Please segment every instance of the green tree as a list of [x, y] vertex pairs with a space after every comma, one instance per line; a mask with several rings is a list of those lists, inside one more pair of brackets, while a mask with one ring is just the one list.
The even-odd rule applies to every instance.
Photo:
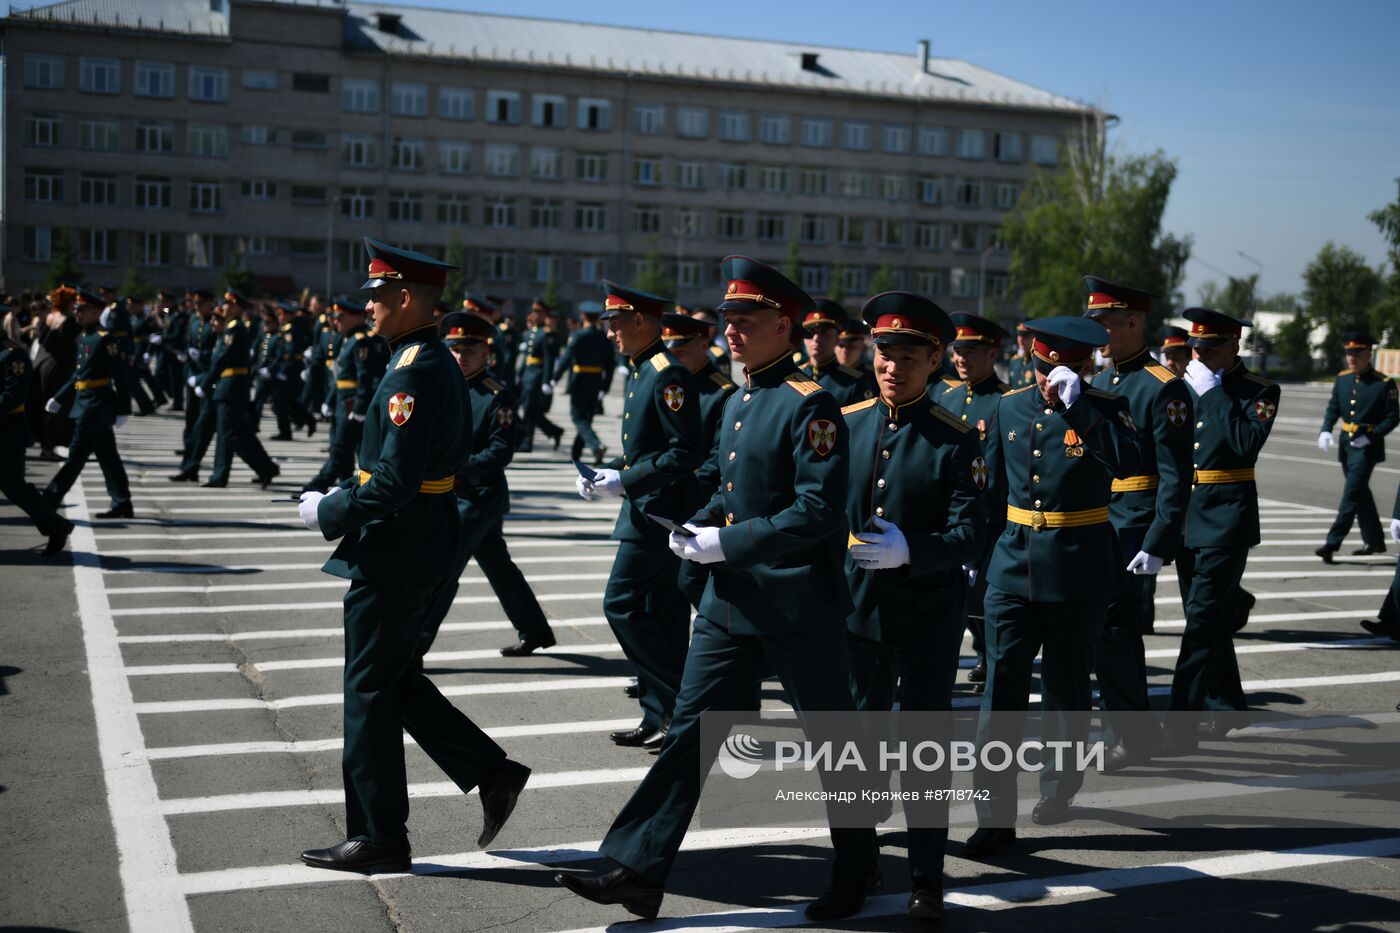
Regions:
[[455, 310], [459, 308], [467, 290], [467, 265], [468, 255], [465, 245], [459, 235], [454, 231], [450, 236], [445, 252], [444, 261], [459, 268], [448, 271], [443, 292], [443, 300]]
[[146, 277], [140, 267], [138, 252], [134, 244], [128, 262], [125, 267], [118, 288], [119, 294], [127, 298], [140, 302], [146, 301], [154, 297], [156, 289]]
[[556, 268], [551, 267], [550, 275], [546, 282], [543, 292], [541, 296], [546, 304], [552, 307], [557, 307], [561, 304], [562, 298], [560, 291], [560, 285]]
[[1282, 325], [1270, 342], [1284, 368], [1297, 376], [1306, 377], [1312, 370], [1311, 323], [1307, 314], [1298, 309], [1293, 317]]
[[895, 288], [894, 271], [887, 261], [877, 268], [870, 281], [868, 290], [870, 295], [877, 295]]
[[1198, 306], [1219, 310], [1220, 301], [1223, 290], [1218, 282], [1209, 279], [1198, 288]]
[[232, 249], [219, 277], [217, 288], [220, 293], [229, 289], [233, 289], [251, 297], [257, 294], [257, 284], [255, 274], [243, 264], [243, 254], [241, 249]]
[[76, 285], [85, 278], [73, 254], [72, 238], [69, 228], [65, 227], [59, 230], [56, 240], [52, 243], [50, 264], [45, 275], [45, 290], [54, 288], [61, 284]]
[[635, 279], [631, 284], [636, 288], [659, 296], [668, 297], [674, 295], [674, 282], [661, 256], [658, 240], [653, 236], [648, 252], [644, 255], [641, 267]]
[[[1370, 319], [1373, 336], [1385, 345], [1394, 346], [1400, 343], [1400, 194], [1396, 200], [1383, 208], [1368, 214], [1368, 219], [1377, 226], [1388, 244], [1387, 257], [1389, 272], [1385, 280], [1385, 294], [1371, 310]], [[1396, 179], [1399, 188], [1400, 179]]]
[[828, 286], [826, 290], [826, 297], [832, 301], [842, 305], [847, 294], [844, 281], [845, 277], [845, 266], [839, 261], [832, 266]]
[[781, 270], [784, 276], [794, 283], [801, 283], [801, 263], [798, 245], [795, 240], [789, 240], [784, 261]]
[[1322, 343], [1328, 369], [1340, 368], [1342, 357], [1338, 336], [1347, 329], [1367, 326], [1370, 312], [1384, 294], [1384, 288], [1380, 273], [1368, 265], [1362, 255], [1345, 246], [1338, 246], [1329, 240], [1305, 269], [1303, 300], [1312, 329], [1326, 329], [1326, 336]]
[[1257, 309], [1257, 286], [1259, 277], [1257, 273], [1242, 278], [1230, 276], [1226, 285], [1218, 300], [1215, 309], [1238, 319], [1249, 319]]
[[1016, 206], [1002, 226], [1001, 238], [1011, 253], [1010, 269], [1013, 288], [1020, 292], [1022, 307], [1032, 315], [1081, 314], [1084, 302], [1081, 274], [1095, 273], [1168, 298], [1177, 291], [1191, 247], [1191, 239], [1162, 231], [1163, 214], [1178, 167], [1160, 151], [1147, 155], [1115, 157], [1105, 155], [1101, 131], [1086, 133], [1080, 142], [1065, 147], [1067, 166], [1055, 172], [1036, 172], [1025, 187]]

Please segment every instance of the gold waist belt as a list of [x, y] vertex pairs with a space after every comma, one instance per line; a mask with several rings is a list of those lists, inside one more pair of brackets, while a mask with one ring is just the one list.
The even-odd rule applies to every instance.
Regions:
[[544, 361], [544, 358], [539, 356], [527, 356], [526, 361], [527, 365], [542, 365]]
[[7, 415], [21, 414], [25, 412], [26, 408], [24, 404], [21, 404], [16, 407], [11, 409], [6, 412]]
[[1007, 519], [1014, 523], [1031, 527], [1037, 532], [1047, 527], [1080, 527], [1108, 523], [1108, 507], [1066, 512], [1048, 512], [1024, 509], [1007, 505]]
[[599, 374], [603, 372], [603, 367], [599, 366], [591, 366], [576, 365], [572, 366], [572, 373], [584, 373]]
[[80, 380], [74, 383], [77, 390], [95, 389], [107, 387], [111, 384], [110, 378], [103, 378], [92, 380]]
[[1210, 484], [1224, 484], [1250, 482], [1255, 480], [1255, 468], [1243, 468], [1231, 470], [1198, 470], [1194, 472], [1193, 483], [1197, 485]]
[[357, 388], [358, 384], [357, 380], [349, 379], [338, 379], [335, 384], [337, 389], [350, 389]]
[[1341, 425], [1342, 432], [1353, 434], [1360, 430], [1369, 430], [1374, 426], [1370, 424], [1345, 422], [1344, 420]]
[[1159, 475], [1138, 475], [1112, 481], [1111, 492], [1131, 492], [1158, 489], [1160, 479]]
[[227, 378], [245, 375], [249, 372], [249, 368], [243, 367], [241, 368], [229, 368], [225, 369], [220, 372], [220, 378]]
[[[420, 485], [419, 492], [430, 494], [442, 494], [452, 492], [454, 488], [455, 476], [448, 476], [442, 479], [424, 480]], [[370, 481], [373, 474], [362, 470], [358, 472], [358, 480], [360, 485], [364, 485]]]
[[333, 368], [334, 364], [333, 360], [328, 359], [324, 361], [325, 368]]

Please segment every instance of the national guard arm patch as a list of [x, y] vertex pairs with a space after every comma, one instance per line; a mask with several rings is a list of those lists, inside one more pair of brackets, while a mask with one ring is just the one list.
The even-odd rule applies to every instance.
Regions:
[[513, 424], [514, 414], [512, 408], [507, 405], [502, 405], [497, 409], [495, 417], [497, 424], [502, 428], [508, 428]]
[[824, 457], [828, 456], [836, 445], [836, 436], [837, 427], [834, 422], [826, 419], [813, 419], [807, 427], [807, 439], [810, 446], [819, 456]]
[[1169, 400], [1165, 407], [1166, 415], [1170, 424], [1176, 427], [1181, 427], [1185, 425], [1187, 421], [1187, 407], [1184, 401], [1178, 400]]
[[973, 459], [971, 466], [971, 475], [978, 489], [983, 491], [986, 487], [988, 470], [986, 461], [984, 457], [979, 455]]
[[1275, 416], [1277, 408], [1275, 403], [1267, 399], [1261, 399], [1255, 402], [1255, 409], [1258, 419], [1262, 421], [1269, 421]]
[[663, 391], [663, 398], [668, 408], [674, 412], [678, 412], [683, 406], [685, 399], [685, 393], [683, 388], [677, 384], [669, 384]]
[[391, 421], [395, 426], [401, 426], [409, 420], [414, 410], [415, 399], [411, 394], [400, 392], [391, 396], [388, 401], [388, 414]]

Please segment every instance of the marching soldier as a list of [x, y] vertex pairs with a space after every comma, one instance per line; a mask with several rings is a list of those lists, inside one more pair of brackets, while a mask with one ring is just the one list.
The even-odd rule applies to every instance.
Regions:
[[1036, 383], [1036, 369], [1032, 351], [1033, 338], [1031, 332], [1027, 329], [1026, 322], [1018, 322], [1016, 329], [1016, 350], [1008, 364], [1008, 375], [1006, 381], [1014, 388], [1021, 388]]
[[296, 378], [303, 368], [303, 355], [311, 340], [311, 335], [296, 305], [280, 301], [277, 305], [278, 330], [276, 337], [278, 348], [269, 367], [272, 384], [272, 404], [278, 428], [275, 440], [292, 440], [292, 426], [314, 428], [314, 419], [308, 416], [296, 403]]
[[1342, 442], [1338, 446], [1338, 458], [1344, 472], [1345, 482], [1338, 513], [1322, 546], [1314, 552], [1326, 563], [1332, 563], [1333, 555], [1341, 548], [1354, 520], [1359, 524], [1364, 546], [1353, 553], [1359, 556], [1383, 553], [1386, 549], [1377, 509], [1368, 483], [1376, 464], [1385, 461], [1385, 438], [1400, 422], [1400, 401], [1397, 397], [1397, 388], [1391, 377], [1377, 371], [1372, 364], [1374, 339], [1361, 331], [1350, 331], [1342, 336], [1349, 368], [1337, 375], [1318, 439], [1318, 447], [1326, 454], [1333, 442], [1332, 429], [1338, 418], [1342, 419]]
[[164, 392], [172, 400], [170, 411], [184, 411], [187, 388], [184, 382], [183, 366], [187, 353], [191, 313], [183, 301], [178, 303], [173, 293], [162, 290], [157, 293], [156, 303], [157, 315], [162, 325], [159, 332], [152, 335], [150, 341], [158, 348], [157, 363], [157, 378]]
[[[1050, 317], [1025, 323], [1032, 336], [1037, 384], [1007, 393], [1000, 400], [997, 416], [997, 464], [1007, 488], [1007, 523], [989, 562], [985, 611], [988, 674], [978, 733], [979, 747], [994, 739], [1015, 747], [1020, 744], [1036, 655], [1042, 651], [1042, 740], [1084, 742], [1088, 735], [1094, 653], [1107, 612], [1110, 588], [1101, 584], [1101, 575], [1118, 561], [1117, 545], [1109, 520], [1110, 480], [1134, 474], [1140, 461], [1140, 443], [1126, 399], [1088, 387], [1077, 371], [1108, 338], [1102, 325], [1084, 318]], [[1014, 842], [1017, 801], [1015, 768], [1000, 771], [978, 770], [975, 783], [990, 796], [977, 802], [979, 827], [966, 843], [970, 857], [987, 857]], [[1082, 774], [1046, 763], [1039, 780], [1041, 796], [1031, 815], [1042, 826], [1069, 820], [1071, 799], [1082, 784]]]
[[837, 361], [836, 352], [840, 325], [847, 316], [843, 306], [828, 299], [818, 299], [815, 308], [806, 314], [803, 321], [804, 343], [808, 358], [801, 368], [816, 382], [832, 394], [839, 404], [843, 406], [874, 398], [876, 394], [875, 377], [867, 371], [845, 367]]
[[274, 381], [271, 369], [276, 365], [281, 343], [276, 322], [276, 312], [269, 302], [260, 302], [259, 309], [262, 326], [254, 338], [255, 350], [250, 368], [256, 373], [253, 379], [253, 398], [250, 410], [251, 423], [255, 433], [259, 431], [264, 410], [272, 395]]
[[[998, 453], [996, 417], [1000, 397], [1011, 388], [997, 376], [995, 366], [1004, 340], [1010, 335], [994, 322], [971, 314], [959, 313], [952, 316], [955, 333], [952, 349], [953, 362], [960, 378], [951, 385], [936, 381], [931, 384], [937, 402], [972, 430], [988, 461], [993, 467]], [[975, 662], [967, 677], [977, 693], [982, 693], [986, 678], [986, 653], [983, 602], [987, 587], [986, 573], [992, 550], [1005, 524], [1005, 491], [1000, 470], [988, 468], [985, 493], [987, 526], [981, 537], [980, 553], [965, 567], [970, 585], [966, 601], [967, 630], [971, 633]]]
[[[27, 514], [41, 535], [48, 539], [42, 552], [43, 556], [52, 556], [61, 552], [73, 528], [72, 523], [58, 513], [52, 504], [39, 494], [25, 477], [25, 452], [30, 442], [29, 428], [25, 415], [26, 403], [35, 375], [27, 350], [0, 329], [0, 493]], [[8, 305], [0, 305], [0, 319], [11, 310]]]
[[[955, 331], [948, 314], [928, 299], [904, 292], [888, 292], [869, 299], [862, 314], [872, 328], [880, 396], [841, 409], [851, 441], [847, 517], [850, 531], [845, 569], [855, 607], [847, 619], [851, 687], [857, 710], [890, 711], [898, 700], [901, 711], [950, 711], [963, 631], [964, 567], [976, 563], [987, 518], [984, 497], [988, 473], [977, 433], [959, 417], [932, 401], [930, 382]], [[920, 919], [938, 921], [943, 915], [943, 867], [948, 831], [944, 804], [905, 803], [912, 893], [906, 913]], [[995, 347], [986, 345], [988, 359], [995, 360]]]
[[1162, 327], [1158, 333], [1160, 343], [1159, 354], [1160, 363], [1174, 375], [1183, 376], [1192, 357], [1188, 341], [1189, 334], [1184, 328], [1168, 325]]
[[[1396, 569], [1388, 592], [1375, 620], [1367, 619], [1360, 622], [1361, 626], [1369, 633], [1379, 636], [1386, 636], [1400, 643], [1400, 560], [1397, 560]], [[1398, 490], [1389, 526], [1389, 534], [1392, 541], [1400, 545], [1400, 490]]]
[[355, 472], [355, 455], [360, 446], [363, 428], [372, 399], [385, 370], [388, 349], [383, 341], [370, 333], [366, 320], [367, 307], [352, 307], [347, 303], [338, 307], [335, 324], [341, 338], [339, 354], [334, 367], [334, 393], [331, 411], [333, 422], [330, 452], [319, 472], [303, 487], [303, 491], [321, 491], [348, 478]]
[[130, 369], [117, 338], [98, 326], [105, 309], [101, 298], [81, 288], [77, 292], [76, 318], [83, 331], [78, 343], [77, 367], [72, 377], [46, 402], [45, 409], [50, 415], [59, 412], [70, 393], [76, 395], [69, 415], [75, 424], [67, 459], [45, 489], [43, 496], [51, 508], [56, 508], [77, 479], [90, 456], [96, 456], [103, 475], [110, 501], [108, 510], [93, 516], [100, 519], [130, 518], [134, 516], [127, 474], [116, 446], [114, 429], [123, 427], [132, 413], [128, 384]]
[[[848, 441], [839, 408], [828, 392], [806, 378], [790, 359], [795, 337], [811, 299], [777, 271], [746, 257], [730, 256], [720, 266], [728, 285], [722, 311], [733, 356], [745, 369], [745, 385], [726, 402], [720, 437], [720, 483], [712, 499], [688, 524], [692, 537], [671, 536], [673, 552], [714, 568], [696, 620], [673, 725], [658, 758], [610, 828], [598, 851], [620, 867], [597, 876], [558, 875], [555, 879], [589, 901], [621, 905], [641, 917], [655, 917], [710, 763], [702, 759], [699, 718], [707, 710], [735, 710], [752, 688], [753, 671], [767, 659], [798, 710], [852, 711], [844, 622], [853, 605], [841, 566], [846, 520]], [[812, 921], [832, 920], [856, 913], [880, 878], [874, 828], [831, 829], [835, 856], [830, 887], [805, 912]]]
[[584, 499], [619, 498], [624, 499], [612, 537], [619, 543], [604, 596], [604, 614], [624, 653], [637, 666], [642, 719], [634, 729], [611, 733], [612, 742], [627, 747], [659, 748], [670, 726], [685, 659], [691, 612], [677, 581], [679, 561], [667, 545], [666, 530], [646, 517], [648, 512], [676, 520], [686, 503], [687, 479], [705, 460], [699, 408], [690, 371], [664, 349], [661, 337], [661, 316], [674, 305], [671, 301], [604, 280], [605, 309], [602, 315], [619, 349], [630, 358], [622, 425], [622, 452], [590, 481], [578, 476], [577, 490]]
[[847, 315], [840, 325], [835, 352], [838, 364], [844, 367], [864, 373], [872, 372], [866, 357], [868, 333], [868, 327], [858, 318]]
[[158, 357], [161, 332], [156, 306], [147, 307], [140, 302], [133, 302], [128, 306], [136, 308], [130, 320], [132, 347], [131, 363], [133, 368], [132, 381], [142, 383], [149, 390], [152, 401], [152, 410], [141, 414], [152, 414], [157, 407], [165, 404], [169, 399], [152, 367]]
[[169, 479], [173, 481], [197, 481], [199, 467], [214, 435], [214, 425], [212, 407], [206, 404], [204, 399], [195, 393], [195, 388], [206, 373], [222, 322], [214, 313], [213, 294], [206, 289], [201, 288], [190, 291], [194, 309], [190, 318], [185, 351], [182, 358], [185, 389], [184, 428], [182, 434], [182, 448], [175, 452], [183, 458], [180, 471]]
[[570, 401], [570, 417], [577, 432], [570, 449], [570, 459], [579, 460], [586, 445], [594, 453], [594, 465], [601, 465], [606, 449], [592, 426], [593, 419], [612, 382], [615, 353], [611, 342], [599, 327], [599, 318], [603, 308], [595, 303], [586, 303], [580, 310], [583, 324], [572, 335], [554, 367], [549, 390], [566, 374], [570, 375], [568, 390]]
[[556, 639], [530, 586], [510, 556], [503, 536], [503, 517], [509, 510], [509, 490], [505, 472], [515, 453], [515, 399], [504, 386], [493, 378], [488, 369], [491, 342], [498, 331], [489, 321], [475, 314], [462, 311], [445, 314], [439, 321], [439, 331], [466, 379], [470, 400], [472, 428], [470, 454], [457, 471], [454, 485], [460, 522], [458, 562], [430, 609], [419, 656], [426, 654], [452, 605], [460, 575], [473, 556], [495, 592], [518, 635], [518, 642], [500, 649], [503, 657], [519, 657], [556, 644]]
[[216, 437], [214, 463], [210, 479], [201, 486], [209, 488], [223, 488], [228, 484], [233, 458], [235, 454], [251, 467], [260, 486], [265, 489], [280, 472], [280, 468], [272, 462], [253, 430], [249, 395], [250, 367], [254, 346], [254, 338], [243, 315], [252, 302], [239, 291], [231, 289], [224, 294], [222, 332], [210, 356], [209, 367], [195, 388], [195, 394], [212, 403]]
[[546, 413], [552, 388], [547, 382], [553, 370], [555, 353], [552, 333], [545, 327], [550, 310], [549, 306], [537, 298], [533, 303], [527, 319], [529, 328], [522, 342], [522, 354], [517, 363], [520, 374], [520, 391], [523, 408], [519, 451], [532, 452], [534, 432], [537, 428], [552, 440], [557, 451], [564, 432], [547, 418]]
[[[1173, 678], [1169, 712], [1213, 711], [1209, 734], [1220, 738], [1230, 729], [1231, 712], [1246, 709], [1232, 640], [1240, 614], [1240, 586], [1250, 548], [1261, 541], [1254, 464], [1275, 423], [1280, 395], [1280, 386], [1250, 372], [1238, 358], [1241, 328], [1249, 325], [1208, 308], [1187, 308], [1183, 315], [1192, 323], [1190, 343], [1195, 356], [1184, 377], [1195, 398], [1194, 474], [1186, 521], [1185, 548], [1178, 557], [1178, 581], [1182, 589], [1187, 621]], [[1169, 754], [1188, 753], [1196, 748], [1198, 736], [1194, 725], [1169, 716], [1165, 751]]]
[[416, 661], [435, 591], [450, 584], [461, 526], [453, 492], [454, 474], [469, 455], [471, 413], [462, 374], [438, 334], [432, 310], [451, 267], [420, 253], [399, 250], [367, 238], [372, 313], [378, 333], [388, 341], [393, 360], [366, 413], [358, 478], [326, 494], [303, 492], [299, 510], [306, 526], [339, 543], [322, 570], [350, 581], [344, 600], [345, 657], [343, 766], [348, 839], [332, 847], [303, 851], [301, 861], [316, 867], [359, 872], [403, 872], [411, 866], [406, 823], [409, 807], [402, 734], [406, 731], [464, 793], [478, 787], [485, 820], [478, 845], [487, 847], [512, 812], [531, 770], [505, 756], [505, 752], [440, 693]]
[[326, 417], [328, 392], [338, 348], [335, 344], [339, 338], [334, 319], [341, 308], [349, 306], [348, 299], [337, 296], [332, 298], [328, 306], [314, 318], [311, 345], [303, 351], [304, 365], [301, 378], [303, 383], [299, 398], [299, 404], [309, 420], [308, 436], [314, 436], [318, 417]]
[[119, 354], [127, 370], [127, 384], [131, 401], [139, 415], [150, 415], [155, 409], [136, 371], [135, 343], [132, 333], [132, 320], [126, 299], [118, 296], [114, 286], [99, 286], [99, 297], [106, 304], [98, 325], [115, 341], [119, 349]]
[[1095, 382], [1106, 392], [1126, 398], [1143, 447], [1136, 476], [1113, 479], [1109, 518], [1119, 542], [1118, 577], [1096, 654], [1096, 673], [1111, 743], [1105, 758], [1105, 771], [1114, 771], [1148, 760], [1161, 744], [1161, 735], [1148, 717], [1131, 715], [1150, 711], [1143, 635], [1152, 630], [1156, 576], [1165, 562], [1175, 559], [1184, 527], [1192, 476], [1193, 404], [1187, 384], [1151, 359], [1146, 340], [1152, 297], [1148, 293], [1088, 275], [1083, 280], [1088, 295], [1085, 316], [1101, 323], [1108, 332], [1107, 354], [1113, 365]]

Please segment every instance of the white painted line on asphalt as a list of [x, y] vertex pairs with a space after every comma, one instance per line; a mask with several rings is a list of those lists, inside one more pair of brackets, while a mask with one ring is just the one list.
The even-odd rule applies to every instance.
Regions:
[[[178, 548], [170, 549], [142, 549], [105, 551], [103, 557], [123, 557], [200, 556], [238, 554], [263, 554], [320, 552], [329, 556], [335, 545], [318, 538], [320, 543], [312, 546], [285, 546], [281, 545], [241, 547], [219, 547], [199, 549]], [[560, 540], [524, 540], [512, 539], [509, 545], [512, 550], [519, 548], [565, 548], [571, 550], [583, 547], [602, 548], [616, 548], [617, 542], [604, 539]], [[248, 533], [244, 532], [230, 537], [248, 541]]]
[[[246, 604], [164, 607], [132, 607], [112, 610], [113, 616], [138, 616], [215, 615], [223, 613], [280, 612], [334, 609], [342, 608], [342, 602], [337, 600], [321, 602]], [[600, 600], [602, 595], [600, 591], [582, 593], [536, 594], [537, 602], [584, 600]], [[456, 605], [498, 603], [498, 598], [494, 594], [490, 596], [458, 596], [452, 601]]]
[[[1340, 592], [1336, 589], [1319, 590], [1254, 592], [1255, 600], [1306, 599], [1326, 598], [1330, 599], [1384, 596], [1388, 593], [1388, 589], [1354, 589]], [[1298, 574], [1285, 571], [1261, 571], [1254, 575], [1246, 573], [1245, 578], [1293, 579], [1326, 576], [1332, 576], [1336, 574]], [[1179, 594], [1168, 596], [1156, 596], [1153, 601], [1159, 605], [1179, 605], [1181, 601]], [[1379, 576], [1379, 574], [1360, 572], [1346, 576]]]
[[[348, 581], [338, 578], [272, 583], [255, 583], [192, 585], [113, 587], [108, 590], [110, 595], [209, 594], [308, 590], [319, 589], [346, 589]], [[609, 573], [595, 574], [543, 574], [526, 577], [530, 585], [561, 582], [602, 582], [609, 579]], [[478, 574], [459, 578], [459, 585], [481, 586], [490, 584], [488, 580]], [[217, 604], [212, 604], [206, 608], [212, 611], [219, 608]]]
[[1335, 515], [1335, 510], [1304, 503], [1293, 502], [1265, 497], [1260, 497], [1258, 501], [1262, 509], [1271, 507], [1278, 508], [1283, 507], [1302, 512], [1327, 515]]
[[[1349, 610], [1261, 614], [1250, 613], [1249, 621], [1251, 625], [1259, 623], [1294, 622], [1366, 618], [1367, 614], [1365, 610]], [[1171, 620], [1157, 620], [1154, 624], [1154, 629], [1185, 629], [1185, 619], [1173, 619]]]
[[[211, 673], [240, 673], [240, 666], [232, 662], [202, 664], [198, 663], [133, 666], [125, 668], [128, 676], [164, 676]], [[344, 662], [343, 656], [302, 659], [272, 660], [251, 664], [257, 670], [263, 672], [341, 668]], [[581, 643], [569, 645], [556, 645], [550, 648], [537, 650], [533, 656], [567, 655], [571, 654], [606, 655], [621, 653], [622, 647], [615, 643]], [[502, 658], [498, 648], [431, 652], [424, 659], [427, 665], [446, 662], [497, 659]]]
[[[215, 570], [206, 565], [183, 565], [174, 563], [137, 568], [104, 568], [104, 573], [116, 576], [122, 575], [159, 574], [177, 573], [182, 574], [203, 574], [213, 576], [232, 573], [271, 573], [317, 571], [323, 566], [323, 562], [289, 563], [271, 564], [222, 564]], [[513, 562], [519, 565], [575, 563], [602, 563], [614, 561], [614, 555], [605, 551], [591, 554], [512, 557]]]
[[[1344, 639], [1287, 643], [1234, 645], [1235, 655], [1250, 654], [1273, 654], [1312, 650], [1341, 650], [1396, 645], [1394, 641], [1387, 637], [1361, 637]], [[1148, 658], [1176, 658], [1180, 652], [1175, 648], [1147, 650], [1144, 655]]]
[[176, 883], [178, 873], [173, 843], [167, 825], [159, 813], [159, 798], [154, 776], [145, 756], [144, 739], [123, 664], [115, 626], [104, 591], [85, 494], [75, 488], [70, 515], [78, 521], [71, 537], [75, 594], [80, 617], [107, 800], [114, 830], [127, 921], [132, 930], [193, 931], [189, 908]]
[[[343, 626], [338, 624], [332, 626], [290, 629], [256, 630], [226, 633], [183, 633], [152, 635], [130, 635], [117, 637], [120, 644], [213, 643], [315, 638], [340, 638], [343, 634]], [[439, 630], [439, 634], [487, 631], [498, 631], [514, 629], [509, 620], [493, 620], [489, 621], [444, 623]], [[548, 619], [552, 627], [579, 627], [608, 625], [606, 619], [601, 617], [576, 617], [578, 618]]]
[[[1303, 463], [1327, 468], [1332, 471], [1338, 468], [1338, 463], [1335, 458], [1327, 459], [1276, 454], [1261, 452], [1257, 456], [1262, 459]], [[1375, 472], [1394, 474], [1400, 474], [1400, 469], [1377, 466], [1373, 468]]]

